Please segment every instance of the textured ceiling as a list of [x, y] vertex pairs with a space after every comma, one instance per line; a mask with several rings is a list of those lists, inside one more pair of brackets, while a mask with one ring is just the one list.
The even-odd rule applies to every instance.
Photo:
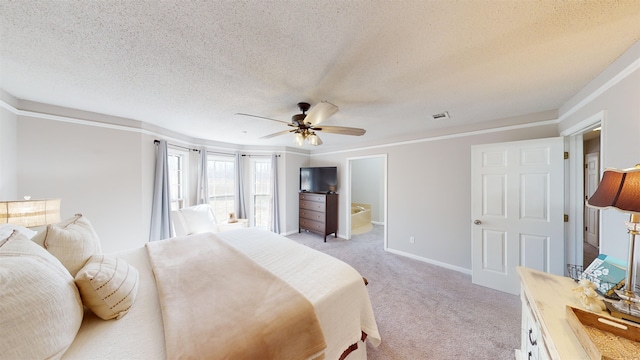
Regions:
[[[0, 0], [0, 88], [17, 98], [144, 121], [200, 139], [255, 145], [292, 145], [291, 134], [262, 141], [259, 137], [286, 129], [285, 124], [235, 115], [247, 113], [288, 121], [298, 110], [295, 103], [328, 100], [341, 109], [324, 124], [367, 128], [364, 137], [321, 134], [326, 146], [373, 143], [384, 139], [420, 137], [445, 127], [477, 126], [482, 122], [557, 109], [640, 38], [640, 0], [628, 1], [268, 1], [16, 1]], [[438, 121], [430, 118], [432, 114], [448, 111], [452, 118]]]

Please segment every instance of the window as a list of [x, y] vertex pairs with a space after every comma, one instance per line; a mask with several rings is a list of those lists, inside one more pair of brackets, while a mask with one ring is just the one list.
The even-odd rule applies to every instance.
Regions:
[[213, 209], [215, 216], [218, 221], [222, 221], [226, 220], [230, 212], [235, 212], [235, 162], [234, 157], [214, 155], [209, 155], [207, 159], [207, 172], [208, 180], [209, 202]]
[[271, 161], [268, 159], [257, 159], [252, 161], [252, 180], [251, 213], [253, 226], [268, 229], [271, 207]]
[[168, 160], [169, 182], [170, 207], [172, 211], [177, 210], [185, 206], [186, 182], [187, 176], [186, 172], [187, 166], [188, 152], [169, 148], [167, 156]]

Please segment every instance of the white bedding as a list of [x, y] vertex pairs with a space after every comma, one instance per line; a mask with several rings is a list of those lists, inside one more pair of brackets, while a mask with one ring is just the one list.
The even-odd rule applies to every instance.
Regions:
[[[344, 262], [275, 234], [250, 227], [216, 234], [268, 270], [285, 280], [310, 300], [315, 309], [327, 342], [326, 359], [338, 359], [344, 350], [354, 343], [358, 343], [358, 349], [346, 359], [366, 359], [366, 347], [360, 340], [361, 330], [368, 334], [367, 340], [376, 347], [381, 341], [367, 292], [360, 274]], [[155, 282], [150, 266], [146, 249], [140, 248], [116, 254], [139, 270], [140, 281], [137, 298], [129, 313], [121, 319], [104, 321], [87, 311], [81, 328], [74, 342], [65, 354], [63, 359], [162, 359], [166, 358], [162, 320]]]

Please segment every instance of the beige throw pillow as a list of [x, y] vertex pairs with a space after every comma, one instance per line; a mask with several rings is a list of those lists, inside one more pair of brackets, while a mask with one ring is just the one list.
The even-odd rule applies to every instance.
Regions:
[[115, 257], [102, 255], [93, 255], [75, 277], [75, 281], [80, 291], [83, 303], [99, 317], [105, 320], [122, 318], [129, 310], [134, 303], [138, 287], [138, 270], [123, 260]]
[[0, 350], [0, 359], [59, 359], [72, 343], [82, 322], [83, 308], [77, 288], [70, 274], [54, 256], [16, 231], [6, 239], [0, 239]]
[[81, 214], [76, 214], [75, 216], [61, 223], [49, 225], [39, 234], [34, 237], [33, 241], [40, 243], [63, 264], [74, 277], [92, 255], [101, 253], [100, 241], [96, 233], [88, 219]]

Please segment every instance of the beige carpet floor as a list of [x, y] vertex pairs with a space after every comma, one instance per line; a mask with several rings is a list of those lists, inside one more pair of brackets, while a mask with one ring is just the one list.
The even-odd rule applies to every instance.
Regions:
[[383, 343], [377, 348], [368, 345], [369, 360], [422, 359], [514, 359], [514, 349], [520, 347], [520, 332], [521, 306], [519, 297], [472, 284], [468, 275], [383, 251], [383, 227], [376, 224], [371, 232], [355, 236], [349, 241], [328, 237], [326, 244], [321, 237], [309, 233], [293, 234], [289, 238], [340, 259], [353, 266], [369, 281], [368, 289]]

